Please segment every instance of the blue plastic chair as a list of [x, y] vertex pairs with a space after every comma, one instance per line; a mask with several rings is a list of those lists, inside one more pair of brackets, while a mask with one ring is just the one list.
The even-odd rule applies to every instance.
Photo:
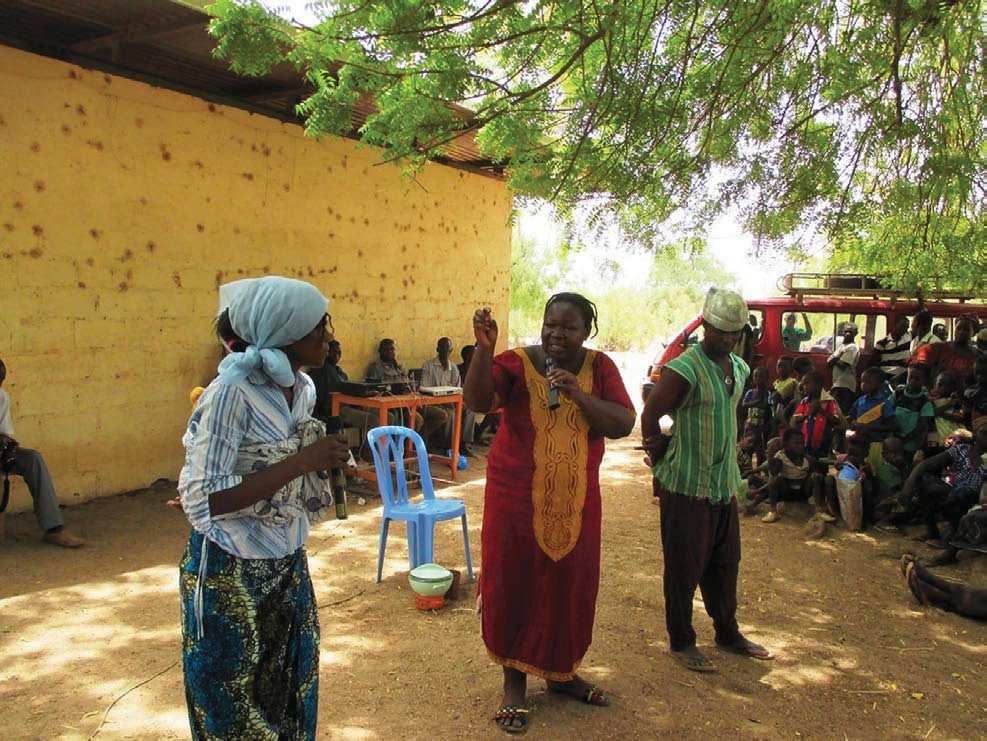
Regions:
[[[392, 520], [407, 522], [409, 558], [410, 570], [426, 563], [434, 563], [434, 524], [439, 521], [461, 518], [468, 578], [474, 580], [469, 542], [465, 504], [461, 499], [436, 499], [430, 472], [428, 455], [423, 439], [414, 430], [399, 426], [381, 426], [368, 431], [367, 436], [372, 451], [378, 485], [383, 504], [383, 514], [381, 526], [377, 570], [377, 583], [381, 583], [383, 563], [389, 526]], [[405, 467], [405, 449], [409, 440], [413, 443], [417, 457], [423, 500], [416, 503], [409, 500], [407, 477]]]

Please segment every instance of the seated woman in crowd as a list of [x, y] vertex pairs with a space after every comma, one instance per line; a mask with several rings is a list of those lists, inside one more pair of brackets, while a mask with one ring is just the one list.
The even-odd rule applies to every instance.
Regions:
[[949, 447], [945, 451], [925, 460], [915, 467], [902, 487], [901, 500], [906, 503], [917, 497], [919, 509], [924, 518], [926, 527], [926, 545], [945, 549], [946, 545], [941, 538], [938, 523], [940, 519], [945, 519], [951, 525], [951, 531], [954, 535], [960, 520], [978, 501], [981, 489], [987, 479], [987, 467], [981, 458], [987, 451], [987, 422], [978, 425], [973, 444], [956, 444]]

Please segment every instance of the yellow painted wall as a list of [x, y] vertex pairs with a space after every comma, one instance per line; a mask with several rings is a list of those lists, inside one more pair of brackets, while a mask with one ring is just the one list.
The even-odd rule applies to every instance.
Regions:
[[[182, 462], [180, 439], [189, 413], [188, 390], [210, 379], [220, 354], [211, 333], [220, 282], [271, 273], [307, 279], [325, 291], [344, 354], [342, 367], [359, 378], [383, 335], [397, 340], [399, 360], [413, 368], [433, 355], [436, 338], [448, 334], [458, 346], [471, 340], [470, 318], [475, 305], [491, 305], [506, 325], [510, 261], [510, 197], [503, 182], [439, 165], [428, 166], [415, 183], [403, 180], [395, 166], [380, 164], [381, 152], [344, 139], [306, 140], [300, 127], [148, 85], [0, 46], [0, 356], [6, 361], [17, 439], [45, 453], [64, 504], [141, 487], [160, 477], [176, 478]], [[17, 482], [12, 510], [30, 505], [25, 487]]]

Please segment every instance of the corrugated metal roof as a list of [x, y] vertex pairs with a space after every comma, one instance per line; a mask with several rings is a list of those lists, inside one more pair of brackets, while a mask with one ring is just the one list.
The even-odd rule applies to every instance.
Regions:
[[[0, 24], [0, 43], [148, 82], [287, 121], [299, 122], [293, 108], [307, 90], [302, 76], [288, 65], [281, 65], [262, 78], [239, 77], [211, 55], [215, 42], [205, 29], [210, 17], [195, 7], [170, 0], [4, 0]], [[481, 157], [473, 135], [463, 135], [450, 144], [443, 162], [500, 178], [504, 170]], [[353, 136], [373, 108], [372, 100], [364, 99], [353, 108]]]

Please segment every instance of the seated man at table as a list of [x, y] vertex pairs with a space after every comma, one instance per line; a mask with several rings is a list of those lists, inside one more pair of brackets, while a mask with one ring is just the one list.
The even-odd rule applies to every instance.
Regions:
[[[447, 386], [462, 387], [462, 381], [459, 369], [451, 360], [453, 345], [450, 338], [444, 337], [438, 340], [436, 350], [437, 356], [424, 364], [422, 370], [421, 387]], [[463, 406], [459, 452], [466, 455], [473, 455], [468, 445], [473, 442], [472, 433], [475, 424], [475, 414]], [[452, 425], [455, 419], [454, 406], [434, 407], [446, 415], [444, 445], [451, 445], [452, 435]]]
[[409, 384], [410, 378], [408, 371], [397, 361], [396, 352], [396, 342], [392, 339], [382, 339], [379, 344], [378, 349], [379, 358], [368, 366], [365, 376], [365, 381], [375, 383]]
[[314, 417], [325, 422], [331, 414], [331, 393], [340, 391], [342, 383], [349, 380], [348, 376], [339, 365], [342, 353], [340, 341], [333, 340], [326, 343], [326, 360], [321, 368], [311, 368], [306, 371], [313, 381], [316, 392], [316, 401], [313, 413]]
[[[333, 340], [328, 343], [326, 360], [322, 367], [307, 370], [316, 388], [316, 401], [313, 416], [325, 423], [332, 414], [332, 393], [341, 391], [342, 383], [349, 380], [348, 374], [339, 366], [342, 354], [340, 341]], [[380, 425], [378, 412], [343, 404], [340, 408], [340, 415], [344, 426], [354, 428], [360, 431], [361, 446], [365, 441], [366, 431]], [[388, 424], [398, 425], [402, 424], [401, 410], [391, 410], [388, 414]]]
[[[410, 377], [406, 369], [397, 361], [396, 352], [396, 342], [392, 339], [384, 339], [380, 341], [378, 349], [379, 359], [371, 364], [366, 371], [365, 380], [369, 382], [376, 382], [396, 384], [410, 384]], [[437, 406], [424, 406], [419, 408], [418, 414], [413, 426], [426, 442], [434, 432], [444, 427], [447, 423], [447, 414]]]

